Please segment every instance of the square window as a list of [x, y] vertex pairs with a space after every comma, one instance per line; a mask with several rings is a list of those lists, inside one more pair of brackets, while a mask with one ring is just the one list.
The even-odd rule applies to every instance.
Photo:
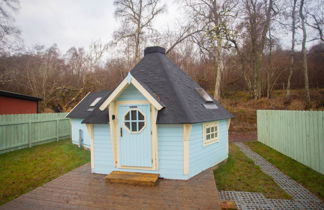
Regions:
[[207, 146], [214, 143], [218, 141], [218, 124], [215, 120], [215, 122], [210, 122], [203, 124], [203, 146]]

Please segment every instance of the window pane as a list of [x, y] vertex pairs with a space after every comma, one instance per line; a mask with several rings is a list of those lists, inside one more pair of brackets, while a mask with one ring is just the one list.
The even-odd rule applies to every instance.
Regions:
[[144, 115], [140, 112], [138, 112], [139, 118], [137, 119], [141, 120], [144, 120]]
[[137, 111], [136, 110], [132, 110], [131, 113], [131, 120], [137, 120]]
[[207, 128], [206, 131], [206, 133], [210, 133], [210, 128]]
[[217, 127], [218, 129], [217, 125], [215, 128], [215, 132], [217, 132]]
[[129, 111], [125, 116], [125, 120], [129, 120], [129, 113], [130, 115]]
[[219, 137], [218, 136], [218, 133], [216, 131], [215, 133], [215, 138]]
[[129, 129], [130, 129], [130, 122], [125, 122], [125, 126]]
[[211, 139], [215, 138], [214, 137], [214, 133], [211, 134]]
[[210, 135], [207, 135], [206, 139], [209, 140], [210, 140]]
[[138, 131], [137, 128], [137, 123], [136, 122], [132, 122], [132, 129], [130, 129], [134, 132]]
[[214, 127], [211, 127], [211, 132], [214, 132]]
[[139, 127], [138, 130], [141, 130], [144, 126], [144, 122], [139, 122], [138, 127]]

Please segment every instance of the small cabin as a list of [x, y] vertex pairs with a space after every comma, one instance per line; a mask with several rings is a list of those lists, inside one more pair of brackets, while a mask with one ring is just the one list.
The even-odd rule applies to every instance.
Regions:
[[70, 118], [71, 126], [71, 133], [72, 143], [81, 147], [84, 147], [90, 149], [90, 138], [85, 124], [81, 122], [87, 117], [97, 108], [101, 105], [104, 100], [108, 97], [111, 92], [106, 90], [104, 91], [88, 93], [71, 111], [70, 111], [66, 117]]
[[[194, 81], [173, 63], [165, 54], [165, 49], [160, 47], [149, 47], [145, 49], [143, 59], [133, 68], [122, 82], [81, 121], [86, 125], [90, 139], [91, 161], [91, 173], [108, 174], [114, 171], [137, 172], [159, 174], [160, 178], [186, 180], [211, 167], [227, 159], [228, 155], [228, 132], [230, 120], [233, 116]], [[88, 108], [90, 103], [94, 97], [87, 104]], [[74, 108], [81, 106], [82, 102]], [[78, 124], [82, 119], [78, 118]]]
[[43, 99], [35, 97], [27, 95], [20, 94], [2, 90], [0, 90], [0, 115], [5, 114], [34, 114], [39, 113], [39, 102]]

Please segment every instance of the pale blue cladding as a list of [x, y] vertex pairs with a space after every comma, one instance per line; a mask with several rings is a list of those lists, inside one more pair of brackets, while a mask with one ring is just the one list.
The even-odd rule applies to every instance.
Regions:
[[189, 171], [190, 177], [194, 176], [202, 171], [219, 163], [228, 158], [228, 120], [222, 120], [218, 121], [219, 137], [219, 141], [214, 143], [207, 146], [203, 146], [203, 123], [193, 124], [189, 142], [190, 142], [189, 151], [190, 156], [189, 161]]
[[188, 179], [183, 173], [183, 158], [182, 125], [158, 125], [158, 164], [159, 170], [156, 171], [148, 170], [121, 169], [115, 168], [113, 158], [111, 137], [110, 136], [110, 130], [108, 125], [104, 125], [94, 124], [94, 166], [93, 173], [107, 174], [114, 170], [125, 171], [141, 172], [148, 173], [159, 173], [161, 177], [165, 178], [174, 179]]
[[117, 101], [121, 101], [138, 100], [146, 100], [146, 99], [132, 84], [128, 86], [122, 93], [118, 98]]
[[202, 123], [192, 125], [192, 128], [189, 143], [189, 175], [183, 175], [183, 125], [178, 124], [158, 125], [158, 170], [155, 171], [149, 170], [121, 169], [115, 168], [114, 164], [111, 139], [110, 134], [110, 130], [108, 125], [94, 125], [94, 163], [95, 167], [93, 171], [95, 173], [107, 174], [114, 170], [125, 171], [151, 173], [159, 173], [161, 178], [174, 179], [188, 179], [196, 175], [202, 171], [219, 163], [226, 159], [228, 156], [228, 134], [227, 127], [228, 125], [226, 120], [218, 121], [219, 125], [219, 142], [214, 143], [207, 146], [203, 146], [202, 133]]
[[80, 130], [81, 130], [83, 137], [83, 143], [84, 147], [90, 148], [90, 138], [87, 130], [86, 125], [81, 123], [83, 119], [70, 119], [71, 123], [72, 143], [78, 145], [79, 145], [80, 141]]
[[[188, 179], [196, 175], [202, 171], [219, 163], [226, 159], [228, 156], [228, 120], [218, 121], [219, 137], [219, 142], [214, 143], [207, 146], [203, 146], [203, 123], [192, 124], [192, 127], [189, 139], [189, 174], [185, 175], [184, 172], [184, 159], [183, 124], [157, 124], [158, 142], [158, 170], [123, 169], [117, 168], [116, 169], [113, 155], [112, 142], [109, 125], [105, 124], [106, 125], [94, 124], [94, 168], [91, 172], [103, 174], [108, 174], [113, 171], [124, 171], [150, 173], [159, 173], [161, 178], [174, 179]], [[118, 98], [117, 101], [146, 100], [144, 96], [132, 85], [129, 85]], [[121, 114], [120, 119], [127, 113], [127, 105], [121, 105], [125, 107], [125, 110], [119, 110]], [[150, 126], [145, 128], [149, 129], [146, 133], [148, 139], [151, 138]], [[148, 105], [130, 104], [133, 106], [137, 106], [141, 108]], [[126, 153], [130, 154], [133, 147], [137, 151], [136, 147], [132, 146]], [[149, 108], [143, 112], [148, 118]], [[124, 128], [123, 129], [123, 136], [127, 136], [125, 132], [129, 132]], [[123, 125], [124, 124], [119, 124], [118, 133]], [[148, 148], [150, 148], [151, 144], [147, 144]], [[142, 151], [140, 155], [145, 155]], [[125, 150], [121, 150], [119, 152], [121, 153]], [[128, 154], [119, 154], [123, 156]], [[151, 152], [147, 155], [150, 156]], [[135, 107], [129, 107], [132, 109]]]
[[175, 179], [188, 179], [183, 173], [183, 125], [179, 124], [170, 124], [166, 125], [157, 125], [158, 133], [158, 146], [159, 166], [160, 176], [164, 178]]
[[93, 149], [94, 155], [94, 168], [92, 172], [97, 173], [103, 174], [107, 174], [111, 172], [114, 168], [113, 153], [110, 134], [110, 130], [109, 125], [105, 124], [96, 124], [93, 126], [94, 136], [94, 145]]

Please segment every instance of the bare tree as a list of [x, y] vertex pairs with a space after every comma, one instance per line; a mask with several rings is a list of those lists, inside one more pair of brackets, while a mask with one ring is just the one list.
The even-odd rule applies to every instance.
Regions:
[[18, 11], [19, 7], [19, 0], [1, 0], [0, 3], [0, 53], [3, 54], [9, 47], [9, 49], [13, 47], [13, 46], [17, 40], [20, 41], [19, 37], [20, 33], [20, 32], [14, 24], [15, 19], [14, 18], [12, 13], [14, 13]]
[[226, 38], [226, 34], [230, 33], [229, 24], [237, 15], [232, 13], [237, 4], [235, 1], [229, 0], [220, 1], [214, 0], [198, 0], [196, 1], [188, 1], [187, 4], [190, 7], [197, 22], [196, 24], [200, 25], [201, 28], [198, 33], [194, 38], [195, 43], [197, 44], [200, 49], [201, 53], [207, 53], [208, 57], [212, 58], [214, 63], [215, 78], [214, 97], [215, 99], [219, 100], [221, 96], [221, 87], [222, 75], [224, 71], [224, 54], [225, 56], [224, 48], [227, 48], [228, 46]]
[[261, 71], [262, 69], [261, 65], [264, 54], [264, 50], [266, 45], [267, 35], [270, 25], [273, 12], [273, 0], [266, 1], [262, 2], [255, 0], [245, 0], [244, 5], [246, 16], [246, 24], [251, 50], [250, 58], [251, 62], [251, 66], [254, 75], [253, 82], [254, 98], [258, 99], [262, 97], [262, 75]]
[[306, 25], [306, 18], [304, 12], [304, 0], [301, 0], [299, 10], [299, 14], [301, 22], [301, 27], [303, 35], [302, 44], [303, 65], [304, 75], [305, 94], [306, 96], [306, 106], [307, 108], [310, 106], [310, 102], [309, 83], [308, 72], [307, 57], [306, 42], [307, 38]]
[[289, 99], [290, 97], [291, 79], [294, 71], [295, 59], [295, 46], [296, 38], [295, 40], [296, 30], [296, 14], [297, 0], [293, 0], [293, 3], [291, 11], [291, 21], [292, 19], [291, 26], [291, 44], [290, 61], [289, 74], [288, 76], [287, 83], [286, 98]]
[[115, 16], [121, 20], [121, 28], [117, 31], [114, 32], [114, 36], [118, 43], [118, 41], [124, 40], [126, 44], [126, 48], [131, 48], [133, 52], [133, 63], [137, 62], [140, 57], [140, 52], [141, 46], [146, 34], [153, 30], [152, 25], [154, 18], [165, 11], [165, 5], [160, 5], [160, 0], [115, 0], [114, 4], [116, 8], [115, 12]]
[[324, 37], [323, 33], [324, 27], [324, 10], [323, 6], [324, 2], [323, 0], [320, 0], [309, 3], [307, 6], [309, 6], [308, 7], [305, 12], [306, 14], [304, 15], [308, 16], [306, 23], [309, 27], [317, 32], [317, 36], [312, 40], [319, 40], [323, 42], [324, 42]]

